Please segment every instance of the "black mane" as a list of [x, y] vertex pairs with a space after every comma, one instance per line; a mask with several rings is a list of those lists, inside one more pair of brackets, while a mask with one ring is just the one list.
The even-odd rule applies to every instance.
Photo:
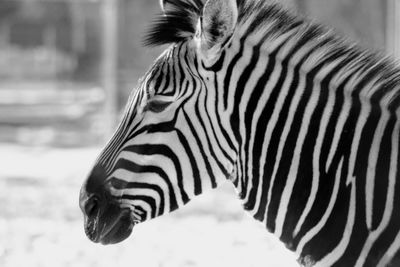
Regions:
[[201, 14], [204, 3], [200, 0], [168, 0], [166, 3], [165, 12], [157, 17], [146, 34], [143, 41], [145, 46], [156, 46], [184, 41], [195, 34], [197, 21]]
[[[177, 43], [186, 40], [194, 35], [196, 31], [196, 27], [198, 20], [202, 15], [202, 8], [203, 10], [205, 0], [164, 0], [165, 4], [165, 9], [164, 13], [159, 14], [150, 26], [144, 37], [143, 42], [144, 46], [158, 46], [166, 44]], [[255, 1], [237, 0], [237, 4], [239, 12], [238, 22], [243, 21], [255, 13], [259, 15], [255, 18], [255, 22], [258, 24], [257, 28], [261, 28], [267, 21], [273, 20], [277, 17], [281, 18], [283, 24], [288, 24], [286, 25], [281, 25], [289, 27], [297, 21], [282, 9], [280, 5], [272, 1], [265, 0]]]

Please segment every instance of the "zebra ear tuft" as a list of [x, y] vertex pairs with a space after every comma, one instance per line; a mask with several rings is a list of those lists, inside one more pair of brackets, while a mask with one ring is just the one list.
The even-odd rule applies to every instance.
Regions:
[[159, 0], [160, 8], [163, 14], [167, 13], [166, 12], [166, 9], [169, 1], [167, 0]]
[[166, 0], [159, 0], [160, 8], [163, 13], [165, 13], [165, 6]]
[[215, 59], [220, 53], [227, 43], [227, 42], [233, 34], [236, 27], [238, 16], [238, 9], [236, 0], [208, 0], [205, 4], [203, 10], [202, 17], [200, 17], [197, 29], [196, 36], [199, 47], [204, 56], [210, 60]]

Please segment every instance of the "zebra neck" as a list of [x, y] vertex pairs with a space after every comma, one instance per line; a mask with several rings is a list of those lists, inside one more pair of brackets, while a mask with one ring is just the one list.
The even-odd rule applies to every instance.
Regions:
[[[268, 192], [267, 200], [259, 198], [261, 187], [275, 182], [279, 161], [275, 158], [281, 156], [283, 140], [289, 137], [290, 125], [295, 124], [300, 131], [301, 123], [313, 117], [306, 111], [314, 109], [322, 114], [326, 105], [332, 105], [332, 101], [339, 101], [366, 112], [380, 112], [385, 109], [392, 113], [396, 113], [397, 104], [400, 98], [395, 85], [400, 83], [399, 71], [390, 60], [345, 41], [330, 31], [320, 26], [298, 19], [291, 14], [274, 5], [264, 5], [260, 10], [248, 8], [247, 13], [241, 17], [240, 25], [235, 36], [218, 64], [219, 72], [217, 80], [219, 95], [220, 110], [224, 121], [228, 122], [227, 128], [237, 153], [236, 176], [233, 181], [246, 207], [258, 220], [265, 221], [271, 192]], [[263, 13], [270, 15], [260, 23], [258, 15]], [[329, 160], [324, 167], [329, 170]], [[289, 141], [296, 142], [295, 138]]]
[[[251, 24], [245, 25], [226, 51], [217, 84], [222, 90], [220, 97], [225, 121], [229, 122], [229, 131], [237, 150], [236, 172], [237, 176], [233, 181], [244, 203], [244, 207], [292, 250], [298, 250], [298, 245], [303, 246], [300, 240], [321, 218], [315, 212], [309, 216], [313, 199], [307, 195], [320, 196], [326, 209], [330, 198], [321, 198], [318, 180], [327, 180], [323, 190], [330, 192], [341, 189], [342, 202], [351, 207], [353, 193], [344, 188], [349, 185], [347, 174], [352, 172], [350, 161], [356, 157], [357, 152], [351, 144], [352, 138], [360, 138], [353, 132], [357, 127], [355, 113], [365, 118], [376, 113], [378, 119], [381, 113], [395, 115], [400, 98], [395, 85], [399, 83], [398, 69], [393, 67], [389, 61], [380, 59], [377, 55], [347, 44], [331, 34], [314, 33], [320, 28], [308, 25], [298, 24], [282, 32], [261, 31], [256, 34], [248, 34]], [[347, 135], [347, 139], [340, 142], [334, 138], [341, 135], [341, 131]], [[341, 218], [347, 218], [347, 210], [339, 211]], [[365, 148], [367, 156], [370, 144], [364, 138]], [[352, 222], [342, 220], [343, 225]], [[336, 145], [341, 146], [336, 150]]]
[[[391, 61], [346, 42], [320, 27], [311, 24], [295, 23], [285, 29], [285, 20], [275, 16], [276, 21], [257, 29], [253, 21], [242, 23], [231, 43], [215, 66], [218, 67], [216, 82], [220, 120], [236, 151], [236, 173], [232, 180], [246, 208], [254, 218], [260, 221], [292, 250], [302, 257], [303, 262], [319, 261], [330, 262], [329, 253], [334, 250], [344, 263], [360, 253], [369, 232], [373, 232], [388, 221], [382, 211], [391, 206], [384, 201], [372, 202], [374, 196], [385, 196], [394, 192], [393, 187], [372, 185], [374, 173], [379, 169], [379, 183], [393, 183], [397, 178], [400, 102], [400, 71]], [[350, 239], [353, 231], [360, 239]], [[391, 162], [384, 155], [393, 157]], [[396, 236], [395, 226], [391, 231]], [[365, 251], [369, 249], [366, 242]]]

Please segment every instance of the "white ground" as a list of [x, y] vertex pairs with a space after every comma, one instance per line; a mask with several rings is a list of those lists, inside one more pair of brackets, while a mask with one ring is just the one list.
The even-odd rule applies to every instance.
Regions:
[[9, 267], [54, 267], [58, 266], [89, 267], [115, 266], [164, 267], [253, 267], [284, 267], [297, 266], [295, 255], [288, 251], [258, 223], [244, 213], [230, 185], [198, 197], [181, 210], [135, 227], [132, 236], [120, 244], [107, 246], [92, 243], [84, 236], [82, 218], [78, 205], [78, 197], [80, 186], [97, 154], [98, 149], [68, 149], [28, 148], [4, 145], [0, 149], [0, 266]]

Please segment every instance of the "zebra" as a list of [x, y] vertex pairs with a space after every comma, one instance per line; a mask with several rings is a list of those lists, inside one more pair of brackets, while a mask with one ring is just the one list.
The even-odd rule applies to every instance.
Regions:
[[364, 48], [309, 20], [284, 9], [277, 2], [246, 0], [162, 0], [161, 5], [163, 13], [154, 23], [143, 41], [150, 46], [169, 45], [146, 73], [130, 96], [117, 130], [100, 154], [81, 189], [79, 202], [84, 215], [85, 233], [91, 241], [107, 244], [121, 242], [129, 236], [136, 224], [178, 209], [194, 197], [227, 181], [233, 183], [246, 211], [297, 254], [301, 266], [400, 266], [400, 120], [400, 69], [392, 59]]

